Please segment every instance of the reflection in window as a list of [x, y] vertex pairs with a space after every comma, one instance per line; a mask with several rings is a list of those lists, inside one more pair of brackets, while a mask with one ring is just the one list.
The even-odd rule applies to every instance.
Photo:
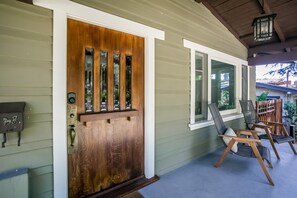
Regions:
[[108, 87], [108, 83], [107, 62], [107, 52], [101, 51], [100, 54], [100, 111], [107, 111]]
[[206, 99], [207, 101], [206, 95], [207, 97], [206, 86], [207, 83], [206, 78], [206, 68], [204, 62], [204, 55], [196, 51], [195, 54], [195, 121], [204, 120], [205, 120], [207, 116], [207, 112]]
[[120, 54], [114, 54], [114, 110], [119, 110], [120, 108]]
[[211, 88], [211, 102], [213, 103], [217, 103], [220, 111], [221, 110], [235, 109], [235, 93], [235, 66], [229, 64], [214, 60], [212, 60], [211, 63], [211, 71], [212, 75]]
[[94, 50], [90, 48], [86, 48], [85, 51], [85, 111], [88, 112], [92, 112], [93, 110], [93, 60]]
[[249, 83], [248, 78], [248, 66], [242, 65], [242, 100], [248, 100], [248, 81]]
[[126, 109], [131, 109], [132, 107], [131, 103], [132, 93], [131, 87], [132, 75], [131, 76], [132, 68], [132, 56], [128, 56], [127, 54], [126, 59], [126, 94], [125, 92], [126, 100]]

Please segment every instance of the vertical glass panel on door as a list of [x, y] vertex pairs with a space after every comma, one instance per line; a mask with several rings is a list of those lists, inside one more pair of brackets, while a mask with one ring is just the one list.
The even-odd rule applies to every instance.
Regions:
[[85, 111], [88, 112], [92, 112], [93, 110], [93, 68], [94, 54], [94, 50], [91, 48], [86, 48], [85, 51]]
[[126, 101], [126, 109], [131, 109], [132, 107], [132, 92], [131, 88], [132, 76], [132, 56], [130, 56], [126, 55], [126, 61], [125, 59], [126, 63], [126, 91], [125, 95]]
[[108, 54], [107, 52], [101, 51], [100, 54], [100, 111], [107, 111], [108, 91], [108, 58]]
[[113, 58], [114, 68], [114, 96], [114, 110], [120, 110], [120, 54], [115, 53]]

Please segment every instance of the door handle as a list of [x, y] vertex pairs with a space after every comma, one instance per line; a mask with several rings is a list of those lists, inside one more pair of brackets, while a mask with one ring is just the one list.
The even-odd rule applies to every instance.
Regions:
[[69, 133], [70, 137], [70, 146], [73, 147], [74, 145], [74, 141], [76, 136], [76, 132], [74, 128], [75, 126], [74, 125], [70, 125], [70, 129]]
[[79, 131], [77, 129], [77, 124], [78, 126], [77, 119], [77, 106], [74, 104], [69, 104], [68, 102], [67, 107], [67, 142], [68, 154], [70, 154], [77, 151], [78, 142], [78, 138], [77, 133], [79, 133]]

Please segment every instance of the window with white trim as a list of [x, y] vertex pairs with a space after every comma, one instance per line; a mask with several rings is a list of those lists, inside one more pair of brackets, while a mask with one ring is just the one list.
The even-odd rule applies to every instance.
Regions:
[[240, 111], [239, 100], [247, 97], [248, 90], [248, 82], [241, 79], [247, 80], [247, 65], [247, 61], [238, 58], [216, 50], [200, 45], [184, 39], [184, 47], [189, 48], [190, 50], [190, 68], [191, 74], [190, 91], [190, 121], [189, 126], [191, 130], [197, 129], [203, 127], [212, 125], [211, 116], [208, 110], [208, 104], [215, 103], [218, 105], [220, 112], [223, 116], [225, 121], [235, 119], [241, 117]]
[[196, 51], [195, 54], [195, 76], [194, 74], [195, 80], [195, 87], [192, 94], [195, 96], [195, 121], [198, 121], [207, 119], [207, 102], [206, 104], [207, 98], [207, 71], [206, 62], [207, 56], [204, 54], [200, 53]]

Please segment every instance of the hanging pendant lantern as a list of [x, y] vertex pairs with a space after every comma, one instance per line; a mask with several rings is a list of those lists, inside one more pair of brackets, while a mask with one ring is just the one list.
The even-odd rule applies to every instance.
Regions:
[[273, 35], [274, 19], [276, 15], [277, 14], [273, 14], [269, 15], [265, 15], [258, 17], [254, 19], [252, 24], [254, 31], [254, 40], [257, 41], [265, 41], [271, 39]]

